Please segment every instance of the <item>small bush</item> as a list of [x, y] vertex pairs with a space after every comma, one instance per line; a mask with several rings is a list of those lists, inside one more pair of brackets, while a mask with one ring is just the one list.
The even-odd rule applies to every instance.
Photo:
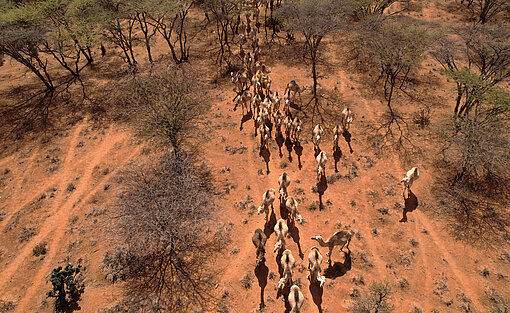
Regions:
[[250, 289], [252, 287], [252, 283], [253, 279], [251, 272], [247, 272], [243, 278], [242, 278], [240, 282], [242, 287], [245, 289]]
[[391, 286], [388, 282], [384, 281], [385, 282], [373, 282], [369, 289], [369, 293], [365, 293], [360, 296], [355, 298], [352, 304], [349, 308], [350, 311], [356, 313], [373, 313], [371, 312], [386, 313], [393, 312], [394, 306], [388, 302], [391, 298], [392, 291]]
[[74, 191], [76, 188], [74, 184], [74, 182], [73, 184], [72, 182], [68, 184], [66, 188], [67, 191], [70, 192]]
[[23, 227], [20, 232], [18, 236], [18, 239], [20, 243], [30, 240], [31, 238], [37, 234], [36, 228], [30, 227], [29, 228]]
[[41, 242], [34, 247], [32, 253], [33, 251], [33, 256], [35, 256], [37, 257], [41, 255], [45, 255], [47, 252], [47, 243], [45, 242]]
[[5, 313], [3, 312], [7, 312], [14, 311], [15, 307], [16, 307], [14, 303], [12, 301], [8, 301], [0, 300], [0, 312]]

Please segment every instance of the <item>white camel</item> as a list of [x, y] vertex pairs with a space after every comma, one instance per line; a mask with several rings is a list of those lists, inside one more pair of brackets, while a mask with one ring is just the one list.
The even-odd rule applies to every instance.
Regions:
[[325, 277], [320, 275], [322, 271], [321, 267], [322, 259], [323, 259], [318, 248], [314, 246], [310, 250], [310, 252], [308, 256], [309, 264], [308, 268], [310, 272], [310, 273], [307, 277], [310, 281], [316, 283], [320, 283], [320, 287], [324, 287], [323, 286], [325, 282]]
[[291, 309], [290, 313], [299, 313], [303, 305], [304, 299], [304, 297], [300, 289], [297, 285], [293, 285], [290, 289], [290, 292], [288, 296], [288, 301], [290, 305]]
[[324, 131], [321, 125], [319, 124], [318, 124], [314, 127], [313, 132], [312, 142], [314, 143], [314, 149], [317, 150], [315, 151], [320, 150], [320, 148], [319, 146], [321, 137]]
[[276, 224], [274, 228], [275, 233], [277, 237], [277, 240], [274, 246], [274, 252], [280, 251], [285, 249], [285, 239], [288, 233], [288, 227], [284, 219], [279, 219]]
[[410, 189], [415, 180], [417, 180], [419, 177], [419, 172], [417, 167], [414, 167], [407, 171], [406, 175], [401, 181], [401, 183], [404, 183], [404, 189], [402, 193], [402, 196], [404, 196], [406, 189], [409, 191], [410, 191]]
[[292, 255], [291, 251], [287, 249], [283, 252], [280, 262], [283, 268], [283, 273], [282, 277], [279, 281], [278, 285], [278, 289], [281, 289], [292, 284], [292, 272], [294, 268], [295, 264], [295, 259]]
[[287, 189], [291, 182], [289, 175], [285, 172], [278, 178], [279, 189], [280, 199], [286, 199], [288, 195]]
[[274, 211], [273, 203], [275, 199], [275, 190], [273, 189], [269, 189], [263, 194], [262, 199], [262, 203], [258, 208], [258, 214], [265, 213], [265, 215], [264, 220], [268, 220], [269, 211], [269, 207], [271, 207], [271, 210]]
[[351, 111], [348, 107], [345, 107], [342, 112], [342, 115], [341, 124], [344, 130], [348, 131], [353, 120], [353, 115]]
[[323, 151], [322, 151], [317, 155], [316, 159], [317, 165], [317, 181], [320, 181], [321, 177], [325, 175], [325, 169], [327, 160], [327, 156], [325, 152]]
[[296, 220], [301, 224], [303, 224], [304, 220], [302, 216], [299, 214], [298, 209], [298, 203], [293, 197], [289, 197], [286, 201], [286, 208], [288, 212], [289, 222], [292, 221], [294, 224]]

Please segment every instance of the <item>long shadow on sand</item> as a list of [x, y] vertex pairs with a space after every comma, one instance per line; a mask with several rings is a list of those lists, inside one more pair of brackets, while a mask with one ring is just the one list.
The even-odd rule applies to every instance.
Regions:
[[329, 278], [334, 280], [335, 279], [344, 275], [352, 268], [351, 252], [349, 248], [347, 253], [344, 252], [345, 258], [344, 257], [344, 262], [334, 262], [334, 264], [325, 269], [324, 273], [325, 277]]
[[404, 194], [404, 201], [405, 203], [403, 211], [403, 216], [400, 222], [407, 222], [407, 213], [410, 212], [414, 211], [418, 206], [418, 200], [415, 194], [410, 190], [408, 190], [408, 197], [406, 198]]

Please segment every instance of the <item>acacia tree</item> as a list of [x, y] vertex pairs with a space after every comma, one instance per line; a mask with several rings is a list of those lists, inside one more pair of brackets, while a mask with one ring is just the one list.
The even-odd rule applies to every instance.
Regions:
[[[379, 69], [380, 73], [378, 82], [383, 81], [384, 94], [389, 115], [388, 121], [384, 123], [379, 130], [386, 129], [384, 137], [396, 139], [400, 144], [405, 138], [405, 132], [406, 122], [394, 108], [392, 103], [398, 90], [402, 90], [409, 79], [409, 75], [414, 67], [419, 65], [427, 48], [432, 36], [428, 29], [424, 26], [416, 25], [411, 20], [405, 19], [394, 19], [372, 18], [361, 24], [359, 32], [359, 47], [367, 61]], [[397, 127], [397, 134], [395, 137], [393, 127]]]
[[390, 7], [394, 3], [399, 0], [350, 0], [355, 12], [357, 17], [361, 19], [367, 18], [371, 16], [378, 15], [382, 15], [386, 9]]
[[317, 64], [319, 57], [319, 51], [320, 45], [325, 36], [339, 30], [345, 22], [347, 15], [350, 11], [349, 7], [345, 1], [337, 1], [321, 0], [317, 1], [311, 0], [297, 0], [285, 2], [278, 12], [279, 16], [283, 19], [286, 30], [295, 33], [301, 33], [305, 39], [303, 56], [310, 62], [313, 81], [312, 96], [310, 103], [313, 102], [312, 113], [312, 118], [317, 114], [321, 114], [319, 110], [319, 96], [317, 88], [318, 82]]
[[[486, 25], [477, 27], [467, 29], [461, 36], [465, 49], [462, 49], [463, 55], [459, 57], [459, 53], [454, 43], [446, 36], [440, 38], [436, 47], [433, 52], [433, 56], [441, 65], [446, 74], [454, 80], [457, 88], [456, 103], [454, 110], [455, 117], [465, 117], [478, 108], [480, 97], [504, 80], [510, 76], [510, 32], [502, 28], [497, 28]], [[463, 58], [467, 59], [467, 64], [459, 64], [458, 60]]]
[[[117, 88], [120, 92], [118, 100], [121, 110], [125, 112], [127, 120], [134, 126], [138, 135], [159, 146], [170, 146], [176, 154], [181, 151], [185, 142], [195, 137], [200, 120], [207, 107], [200, 90], [196, 82], [197, 78], [193, 73], [185, 68], [161, 65], [150, 73], [142, 74], [130, 77]], [[125, 90], [131, 90], [127, 94]]]
[[128, 295], [143, 302], [148, 300], [162, 312], [191, 312], [193, 308], [200, 308], [206, 312], [214, 308], [214, 271], [211, 262], [226, 242], [225, 232], [215, 215], [216, 207], [211, 182], [207, 180], [208, 173], [202, 169], [195, 167], [196, 161], [188, 155], [166, 153], [156, 159], [150, 159], [144, 163], [133, 164], [122, 173], [123, 188], [116, 200], [106, 234], [113, 244], [112, 249], [104, 256], [102, 267], [114, 279], [126, 280]]

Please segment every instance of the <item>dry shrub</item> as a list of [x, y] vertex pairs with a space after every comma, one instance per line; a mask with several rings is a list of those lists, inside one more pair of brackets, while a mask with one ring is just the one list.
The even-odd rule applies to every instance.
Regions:
[[215, 213], [217, 206], [214, 199], [208, 172], [195, 166], [195, 161], [192, 157], [181, 154], [168, 153], [156, 158], [151, 158], [143, 164], [132, 163], [121, 175], [124, 187], [117, 198], [110, 221], [106, 228], [106, 234], [113, 243], [111, 251], [105, 255], [102, 265], [103, 269], [113, 280], [118, 279], [125, 280], [129, 299], [153, 299], [163, 311], [188, 312], [194, 307], [209, 308], [214, 305], [213, 291], [215, 283], [214, 269], [211, 262], [227, 241], [225, 229], [216, 218]]

